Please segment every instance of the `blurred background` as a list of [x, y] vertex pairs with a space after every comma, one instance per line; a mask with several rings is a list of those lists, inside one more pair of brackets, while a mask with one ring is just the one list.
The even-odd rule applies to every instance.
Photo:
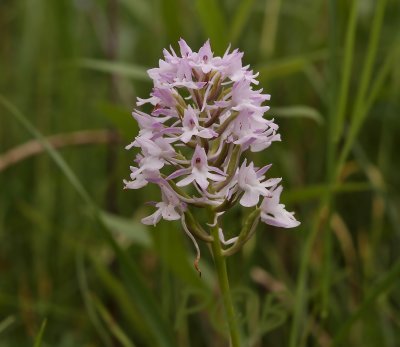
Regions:
[[[207, 247], [202, 244], [201, 279], [193, 267], [194, 249], [178, 223], [161, 222], [155, 229], [142, 226], [139, 219], [153, 211], [144, 202], [159, 199], [158, 191], [151, 188], [124, 192], [122, 179], [127, 178], [134, 154], [123, 149], [137, 134], [137, 125], [130, 115], [137, 97], [147, 97], [152, 87], [145, 70], [158, 64], [163, 47], [176, 46], [180, 36], [196, 51], [209, 37], [215, 54], [223, 54], [229, 43], [245, 52], [244, 62], [260, 72], [260, 86], [272, 96], [268, 117], [274, 117], [279, 125], [283, 141], [254, 156], [257, 163], [273, 163], [271, 177], [284, 177], [283, 201], [302, 223], [297, 229], [284, 230], [262, 225], [241, 253], [229, 258], [228, 265], [245, 346], [336, 346], [400, 346], [400, 220], [399, 216], [400, 124], [400, 3], [396, 0], [301, 0], [0, 0], [0, 346], [125, 346], [228, 346], [212, 261]], [[237, 208], [225, 223], [226, 234], [234, 236], [248, 211]]]

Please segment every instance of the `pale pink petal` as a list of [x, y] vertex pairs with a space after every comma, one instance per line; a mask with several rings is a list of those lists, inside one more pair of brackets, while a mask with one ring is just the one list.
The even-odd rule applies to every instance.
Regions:
[[207, 178], [211, 179], [213, 181], [219, 182], [224, 181], [226, 180], [226, 176], [223, 176], [211, 173], [208, 173], [207, 176]]
[[125, 188], [128, 189], [139, 189], [147, 185], [149, 183], [142, 177], [144, 176], [139, 176], [136, 180], [130, 181], [124, 180]]
[[192, 54], [192, 50], [191, 49], [186, 42], [186, 41], [181, 38], [179, 41], [180, 50], [182, 57], [186, 57], [191, 55]]
[[267, 224], [280, 227], [289, 228], [296, 227], [301, 224], [295, 218], [293, 213], [285, 210], [285, 206], [279, 203], [280, 194], [281, 194], [283, 188], [284, 187], [280, 186], [270, 193], [273, 194], [269, 197], [265, 197], [261, 205], [261, 220]]
[[192, 174], [195, 180], [199, 185], [202, 189], [206, 189], [208, 187], [209, 183], [207, 179], [207, 172], [203, 172], [194, 168], [192, 172]]
[[240, 201], [240, 204], [245, 207], [251, 207], [257, 205], [257, 204], [259, 200], [259, 193], [251, 190], [247, 190], [243, 195]]
[[174, 179], [181, 176], [185, 174], [189, 174], [190, 173], [190, 169], [188, 168], [186, 169], [180, 169], [169, 175], [166, 179], [167, 180]]
[[261, 177], [262, 176], [269, 170], [272, 165], [273, 164], [268, 164], [257, 171], [257, 177]]
[[149, 216], [142, 219], [141, 222], [146, 225], [153, 225], [155, 226], [160, 220], [162, 215], [160, 210], [158, 208], [158, 210]]
[[181, 215], [176, 211], [174, 206], [172, 205], [167, 205], [166, 207], [162, 209], [162, 217], [166, 220], [177, 220], [181, 219]]
[[180, 181], [175, 184], [180, 187], [185, 186], [191, 183], [195, 179], [193, 175], [192, 174], [188, 176]]
[[200, 131], [199, 130], [198, 136], [204, 138], [209, 139], [215, 137], [219, 136], [218, 135], [216, 132], [210, 129], [204, 129]]
[[193, 136], [194, 134], [195, 136], [196, 131], [194, 130], [187, 130], [180, 136], [180, 140], [185, 143], [189, 142]]

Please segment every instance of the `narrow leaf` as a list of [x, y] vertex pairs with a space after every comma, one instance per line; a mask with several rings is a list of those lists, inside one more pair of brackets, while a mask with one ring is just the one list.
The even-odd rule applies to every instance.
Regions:
[[87, 278], [84, 262], [84, 256], [81, 249], [77, 251], [76, 258], [76, 264], [77, 274], [79, 289], [81, 293], [84, 304], [90, 320], [102, 341], [105, 346], [111, 346], [111, 339], [108, 333], [105, 329], [96, 311], [90, 296], [90, 291]]
[[339, 330], [334, 338], [332, 346], [337, 346], [342, 345], [341, 343], [350, 330], [354, 323], [358, 321], [372, 305], [376, 302], [378, 298], [386, 292], [390, 290], [398, 281], [400, 274], [400, 263], [399, 259], [392, 268], [384, 274], [382, 278], [372, 287], [368, 294], [366, 298], [361, 305], [347, 320]]
[[314, 108], [307, 106], [299, 105], [294, 106], [280, 107], [272, 107], [271, 111], [274, 117], [295, 118], [307, 118], [313, 120], [319, 124], [321, 124], [325, 121], [319, 111]]
[[106, 226], [115, 233], [118, 233], [125, 236], [130, 240], [141, 246], [146, 247], [151, 247], [151, 239], [146, 228], [142, 224], [129, 219], [117, 216], [112, 214], [105, 211], [101, 211], [100, 214], [103, 221]]
[[40, 347], [42, 345], [42, 341], [43, 337], [47, 322], [47, 319], [44, 319], [42, 323], [38, 334], [35, 339], [34, 346], [35, 347]]
[[337, 108], [333, 126], [334, 141], [338, 142], [340, 136], [343, 128], [344, 124], [347, 102], [349, 94], [351, 71], [353, 60], [355, 41], [357, 18], [358, 10], [358, 0], [353, 0], [351, 6], [350, 14], [347, 25], [345, 44], [342, 67], [341, 66], [342, 72], [339, 96], [337, 103]]
[[151, 293], [146, 286], [138, 268], [134, 262], [127, 255], [116, 242], [111, 233], [103, 221], [98, 208], [77, 177], [62, 157], [49, 143], [46, 139], [20, 111], [11, 103], [0, 94], [0, 102], [10, 113], [26, 130], [40, 141], [51, 158], [57, 165], [83, 200], [91, 209], [94, 218], [100, 227], [99, 230], [112, 248], [121, 262], [121, 264], [127, 278], [130, 279], [129, 286], [134, 298], [137, 298], [137, 303], [142, 313], [144, 319], [152, 328], [157, 340], [159, 346], [167, 347], [171, 347], [175, 345], [172, 334], [165, 319], [161, 315], [158, 305]]
[[0, 334], [4, 331], [15, 322], [15, 316], [10, 315], [10, 316], [7, 317], [0, 322]]
[[126, 347], [135, 347], [134, 343], [131, 341], [121, 328], [116, 321], [111, 315], [107, 309], [100, 301], [97, 297], [93, 296], [92, 295], [92, 299], [94, 303], [96, 308], [103, 319], [107, 326], [118, 341], [120, 342], [121, 346]]
[[214, 49], [216, 53], [221, 54], [227, 47], [227, 24], [222, 10], [218, 1], [216, 0], [197, 0], [196, 3], [197, 9], [203, 29], [208, 37], [211, 39], [211, 44]]
[[147, 70], [145, 67], [119, 62], [108, 61], [104, 60], [91, 59], [87, 59], [82, 59], [77, 62], [78, 66], [85, 68], [102, 72], [107, 73], [111, 73], [138, 80], [143, 81], [150, 81], [146, 71]]
[[324, 184], [313, 185], [298, 189], [285, 192], [284, 199], [285, 203], [294, 203], [301, 202], [313, 199], [318, 199], [328, 190], [334, 193], [349, 193], [362, 192], [372, 190], [372, 185], [368, 182], [350, 182], [334, 186], [329, 189], [328, 185]]
[[243, 33], [243, 29], [245, 26], [250, 16], [251, 12], [254, 2], [254, 0], [243, 0], [241, 1], [240, 1], [239, 5], [235, 13], [231, 27], [232, 27], [231, 32], [230, 38], [232, 43], [234, 44], [239, 39], [241, 34]]
[[161, 0], [161, 8], [164, 24], [169, 42], [175, 42], [179, 39], [183, 32], [181, 23], [180, 8], [179, 0]]
[[260, 71], [260, 80], [269, 80], [275, 78], [279, 78], [296, 73], [303, 71], [308, 65], [316, 61], [322, 60], [326, 59], [327, 55], [327, 51], [325, 50], [320, 50], [303, 55], [290, 57], [285, 57], [275, 60], [271, 61], [266, 64], [260, 65], [256, 67], [256, 71]]
[[112, 274], [108, 268], [99, 261], [93, 254], [90, 258], [97, 276], [103, 287], [115, 300], [116, 304], [117, 304], [122, 315], [132, 328], [132, 334], [142, 340], [145, 341], [153, 340], [145, 323], [142, 318], [140, 312], [131, 297], [124, 284], [117, 277]]
[[150, 1], [138, 0], [120, 0], [122, 6], [126, 9], [134, 16], [136, 20], [140, 22], [143, 26], [150, 27], [153, 22], [154, 18], [151, 7], [151, 3]]

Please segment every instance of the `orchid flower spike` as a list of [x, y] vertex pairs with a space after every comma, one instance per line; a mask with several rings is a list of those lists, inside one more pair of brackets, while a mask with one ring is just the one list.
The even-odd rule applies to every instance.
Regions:
[[[155, 204], [156, 212], [142, 219], [143, 224], [155, 225], [161, 220], [180, 220], [186, 232], [194, 242], [199, 255], [199, 249], [192, 231], [203, 227], [190, 225], [185, 215], [193, 208], [206, 208], [219, 215], [238, 204], [254, 210], [248, 223], [252, 233], [259, 221], [278, 227], [291, 228], [299, 225], [292, 212], [288, 212], [279, 201], [282, 191], [281, 178], [267, 178], [266, 174], [271, 164], [259, 168], [245, 156], [249, 153], [262, 151], [281, 139], [277, 125], [273, 120], [263, 117], [270, 107], [263, 103], [270, 100], [270, 95], [253, 86], [258, 85], [257, 74], [242, 64], [243, 52], [228, 49], [222, 57], [214, 56], [209, 40], [196, 52], [182, 39], [179, 40], [179, 55], [173, 49], [164, 51], [164, 59], [159, 60], [159, 66], [147, 71], [154, 85], [149, 98], [138, 98], [137, 107], [147, 104], [153, 109], [149, 114], [135, 108], [132, 114], [140, 129], [133, 142], [126, 146], [127, 150], [139, 149], [135, 162], [130, 168], [130, 180], [124, 180], [125, 189], [139, 189], [149, 184], [159, 185], [162, 200]], [[221, 245], [238, 248], [238, 243], [248, 240], [246, 228], [226, 242], [222, 228], [218, 231]], [[198, 233], [204, 240], [212, 239], [202, 231]]]

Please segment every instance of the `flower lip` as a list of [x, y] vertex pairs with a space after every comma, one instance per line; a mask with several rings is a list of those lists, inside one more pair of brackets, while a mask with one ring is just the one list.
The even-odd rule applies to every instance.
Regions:
[[[203, 189], [207, 189], [209, 183], [208, 179], [218, 182], [225, 180], [226, 174], [219, 169], [208, 165], [207, 156], [204, 149], [198, 145], [197, 145], [191, 161], [191, 167], [189, 168], [178, 170], [174, 173], [167, 177], [167, 181], [169, 179], [176, 178], [183, 175], [189, 175], [177, 183], [178, 187], [186, 186], [194, 181]], [[217, 173], [213, 173], [213, 171]]]
[[285, 209], [285, 205], [279, 203], [280, 196], [283, 189], [283, 187], [281, 186], [276, 187], [271, 191], [269, 196], [265, 197], [261, 205], [261, 220], [267, 224], [279, 227], [287, 228], [291, 228], [299, 226], [300, 222], [296, 220], [293, 212], [289, 212]]

